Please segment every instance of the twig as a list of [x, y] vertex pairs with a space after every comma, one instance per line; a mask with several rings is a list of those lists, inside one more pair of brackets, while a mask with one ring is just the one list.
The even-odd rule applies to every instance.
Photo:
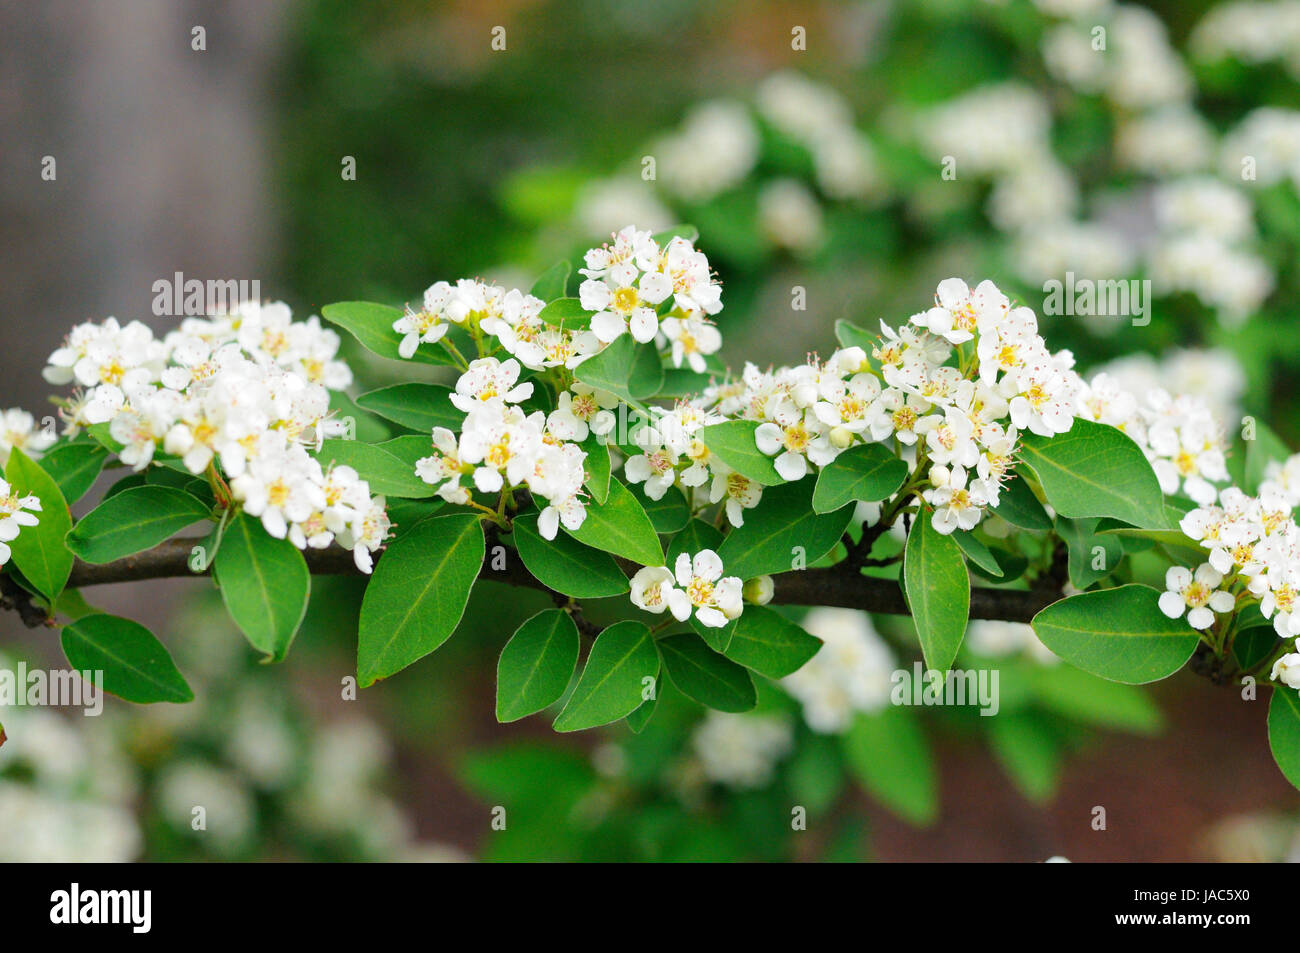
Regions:
[[[888, 614], [909, 614], [902, 592], [896, 581], [864, 576], [848, 563], [828, 567], [785, 572], [774, 576], [776, 604], [843, 607]], [[151, 579], [207, 575], [190, 569], [191, 548], [204, 542], [201, 537], [171, 539], [149, 550], [105, 564], [75, 563], [67, 586], [72, 588]], [[971, 618], [1028, 622], [1037, 611], [1062, 597], [1059, 588], [1042, 587], [1026, 590], [1015, 590], [974, 587], [971, 592]], [[494, 528], [489, 527], [488, 556], [480, 573], [480, 579], [552, 592], [526, 569], [517, 557], [508, 558], [503, 569], [492, 569], [491, 554], [495, 538]], [[310, 571], [316, 575], [346, 575], [358, 573], [350, 552], [337, 548], [309, 550], [304, 554]], [[638, 566], [620, 559], [621, 568], [630, 575]]]

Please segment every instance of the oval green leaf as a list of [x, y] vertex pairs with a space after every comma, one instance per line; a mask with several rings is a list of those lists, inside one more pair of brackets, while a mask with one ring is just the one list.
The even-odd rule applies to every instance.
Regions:
[[497, 666], [497, 720], [502, 723], [512, 722], [548, 707], [562, 696], [575, 671], [580, 650], [580, 639], [577, 627], [568, 613], [558, 609], [541, 611], [524, 622], [503, 649]]
[[1131, 438], [1114, 427], [1083, 419], [1076, 419], [1070, 431], [1047, 438], [1027, 433], [1021, 440], [1022, 458], [1037, 474], [1047, 500], [1059, 515], [1069, 518], [1110, 517], [1139, 526], [1146, 526], [1155, 514], [1162, 514], [1164, 503], [1158, 480], [1143, 452]]
[[903, 577], [908, 606], [912, 614], [926, 664], [929, 668], [946, 671], [954, 660], [964, 635], [969, 616], [970, 582], [960, 547], [951, 537], [939, 533], [933, 526], [930, 512], [922, 509], [914, 522], [905, 543]]
[[[349, 465], [368, 483], [371, 494], [414, 499], [435, 496], [436, 489], [416, 476], [412, 466], [384, 448], [357, 440], [329, 439], [323, 442], [321, 450], [315, 455], [323, 467], [334, 465]], [[431, 445], [426, 454], [432, 452]]]
[[359, 629], [358, 656], [358, 681], [364, 688], [399, 671], [438, 648], [452, 634], [463, 615], [469, 595], [484, 561], [485, 543], [478, 516], [460, 513], [428, 517], [390, 544], [378, 564], [363, 596]]
[[407, 382], [381, 388], [358, 396], [355, 403], [360, 407], [401, 426], [428, 434], [437, 426], [445, 427], [453, 431], [459, 431], [466, 415], [450, 402], [451, 389], [442, 385], [417, 382]]
[[593, 645], [583, 672], [566, 705], [554, 723], [555, 731], [565, 732], [585, 729], [610, 723], [626, 717], [643, 704], [644, 679], [657, 679], [660, 663], [659, 654], [648, 627], [637, 621], [623, 621], [610, 626], [601, 632]]
[[689, 697], [711, 708], [726, 712], [742, 712], [751, 710], [757, 703], [756, 689], [747, 670], [714, 651], [698, 636], [692, 633], [682, 633], [663, 638], [658, 643], [665, 667], [674, 685]]
[[13, 563], [41, 594], [52, 600], [64, 589], [75, 559], [64, 540], [72, 527], [71, 513], [58, 485], [51, 476], [20, 449], [13, 448], [5, 468], [5, 477], [14, 496], [34, 495], [40, 500], [42, 509], [36, 514], [39, 521], [37, 526], [24, 526], [17, 537], [8, 543]]
[[[403, 335], [393, 329], [393, 325], [404, 313], [402, 309], [371, 302], [350, 301], [325, 305], [320, 314], [327, 321], [349, 332], [365, 348], [378, 355], [395, 360], [402, 360], [398, 349]], [[440, 365], [454, 365], [454, 361], [441, 345], [420, 345], [409, 360], [421, 363]]]
[[773, 460], [758, 449], [755, 434], [760, 425], [758, 421], [736, 420], [711, 425], [700, 429], [698, 436], [709, 450], [733, 470], [764, 486], [779, 486], [786, 482], [775, 469]]
[[1192, 655], [1198, 643], [1198, 635], [1184, 619], [1169, 619], [1158, 607], [1159, 592], [1149, 586], [1133, 584], [1069, 597], [1046, 607], [1035, 616], [1031, 624], [1039, 639], [1054, 653], [1079, 668], [1104, 678], [1129, 684], [1142, 684], [1167, 677], [1180, 669]]
[[828, 514], [817, 514], [812, 508], [813, 480], [804, 480], [766, 489], [758, 506], [747, 512], [744, 525], [733, 529], [717, 550], [724, 563], [724, 575], [735, 575], [745, 580], [764, 574], [791, 571], [796, 565], [809, 566], [831, 551], [840, 540], [853, 515], [852, 509], [847, 507]]
[[771, 679], [781, 679], [798, 670], [819, 651], [822, 642], [772, 609], [763, 606], [746, 605], [736, 624], [725, 653], [728, 658]]
[[1300, 788], [1300, 697], [1295, 690], [1285, 686], [1274, 686], [1268, 716], [1268, 735], [1270, 747], [1276, 763], [1283, 774], [1293, 786]]
[[629, 581], [611, 555], [583, 544], [563, 533], [549, 541], [542, 538], [537, 528], [537, 513], [517, 517], [513, 522], [513, 540], [519, 555], [528, 571], [547, 587], [559, 593], [581, 599], [599, 598], [620, 595], [629, 591]]
[[67, 546], [76, 555], [88, 563], [104, 563], [151, 548], [185, 528], [210, 517], [210, 511], [200, 500], [183, 490], [161, 485], [146, 485], [128, 489], [106, 499], [77, 523], [66, 538]]
[[886, 499], [898, 490], [907, 478], [908, 465], [880, 443], [855, 445], [841, 454], [818, 473], [813, 499], [813, 509], [819, 513], [832, 512], [853, 501], [875, 502]]
[[611, 479], [608, 498], [604, 504], [592, 503], [587, 506], [585, 519], [577, 530], [563, 529], [573, 538], [590, 547], [632, 560], [644, 566], [659, 566], [664, 564], [663, 550], [654, 527], [644, 509], [630, 490], [619, 479]]
[[934, 821], [938, 813], [938, 793], [936, 773], [931, 752], [914, 714], [907, 707], [887, 706], [879, 712], [858, 714], [844, 738], [844, 755], [850, 771], [866, 791], [897, 815], [915, 825], [926, 825]]
[[145, 626], [131, 620], [106, 614], [95, 614], [82, 617], [62, 630], [61, 641], [65, 655], [73, 668], [80, 671], [103, 672], [103, 689], [127, 701], [143, 704], [162, 702], [183, 703], [193, 701], [194, 695], [166, 649]]
[[213, 574], [231, 618], [254, 646], [272, 661], [280, 661], [285, 657], [306, 611], [310, 593], [311, 577], [303, 555], [289, 540], [271, 537], [257, 519], [241, 512], [228, 523], [213, 561]]
[[41, 456], [40, 466], [54, 478], [68, 503], [74, 503], [87, 493], [99, 475], [109, 456], [107, 449], [95, 442], [88, 440], [80, 440], [57, 445]]

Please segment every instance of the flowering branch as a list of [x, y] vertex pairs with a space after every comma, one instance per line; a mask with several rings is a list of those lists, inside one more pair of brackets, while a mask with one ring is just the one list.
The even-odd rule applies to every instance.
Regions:
[[[900, 586], [892, 580], [864, 576], [843, 563], [833, 567], [793, 571], [774, 575], [775, 591], [773, 604], [842, 607], [887, 614], [909, 614]], [[193, 548], [204, 543], [203, 537], [175, 537], [145, 551], [100, 565], [76, 561], [67, 585], [71, 588], [116, 583], [207, 575], [208, 569], [196, 572], [190, 565]], [[974, 587], [971, 592], [970, 617], [1027, 623], [1040, 609], [1062, 597], [1059, 589], [1041, 588], [1010, 590]], [[361, 575], [349, 551], [333, 548], [306, 552], [307, 565], [314, 575]], [[519, 559], [508, 560], [504, 569], [493, 569], [486, 560], [478, 578], [551, 592], [527, 570]], [[24, 620], [29, 625], [39, 624], [41, 619], [24, 612]], [[12, 608], [17, 600], [6, 599], [3, 607]], [[626, 572], [634, 563], [619, 560]]]

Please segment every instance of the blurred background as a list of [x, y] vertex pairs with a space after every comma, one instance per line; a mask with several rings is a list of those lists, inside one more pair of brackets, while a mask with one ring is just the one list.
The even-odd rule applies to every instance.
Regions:
[[[1082, 369], [1107, 367], [1132, 386], [1203, 395], [1231, 436], [1253, 414], [1297, 447], [1297, 250], [1300, 245], [1300, 3], [1076, 0], [642, 3], [626, 0], [350, 3], [345, 0], [1, 0], [0, 5], [0, 328], [0, 406], [51, 413], [39, 369], [73, 323], [113, 316], [167, 326], [149, 310], [158, 278], [253, 279], [304, 318], [332, 300], [411, 300], [435, 280], [479, 276], [517, 287], [630, 223], [657, 230], [689, 221], [724, 283], [724, 362], [789, 363], [834, 347], [833, 322], [896, 323], [924, 307], [942, 277], [989, 278], [1042, 314], [1044, 281], [1065, 276], [1151, 280], [1151, 323], [1041, 316], [1048, 344], [1072, 348]], [[359, 580], [320, 580], [292, 655], [275, 668], [260, 665], [203, 581], [88, 591], [96, 606], [147, 621], [169, 646], [199, 699], [183, 709], [110, 704], [99, 720], [47, 710], [7, 711], [0, 760], [0, 859], [649, 859], [1106, 860], [1283, 859], [1300, 850], [1300, 797], [1271, 764], [1262, 707], [1189, 676], [1122, 693], [1051, 660], [1024, 627], [991, 627], [965, 650], [1002, 667], [1009, 717], [983, 719], [948, 710], [909, 712], [892, 782], [875, 752], [852, 752], [808, 727], [789, 694], [772, 685], [758, 715], [714, 724], [686, 699], [666, 693], [650, 726], [555, 737], [540, 716], [501, 728], [492, 717], [495, 656], [519, 621], [550, 603], [540, 594], [479, 584], [462, 630], [433, 657], [348, 701], [341, 681], [353, 671]], [[0, 652], [49, 666], [61, 664], [56, 631], [27, 631], [7, 613]], [[883, 676], [915, 648], [896, 620], [857, 617]], [[348, 355], [369, 389], [394, 379], [359, 352]], [[790, 804], [808, 808], [807, 830], [791, 831]], [[195, 804], [207, 806], [208, 830], [190, 829]], [[507, 830], [492, 829], [495, 805], [507, 805]], [[1106, 807], [1107, 830], [1092, 827], [1095, 806]]]

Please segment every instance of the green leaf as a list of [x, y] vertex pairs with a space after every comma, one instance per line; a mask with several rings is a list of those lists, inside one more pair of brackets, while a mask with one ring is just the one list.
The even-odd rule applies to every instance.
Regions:
[[478, 516], [458, 513], [429, 517], [390, 544], [377, 565], [363, 597], [360, 618], [358, 652], [358, 680], [364, 688], [399, 671], [438, 648], [455, 630], [464, 612], [471, 589], [483, 563], [486, 547]]
[[778, 486], [786, 482], [776, 470], [772, 459], [758, 450], [755, 434], [760, 425], [758, 421], [736, 420], [707, 426], [698, 430], [698, 436], [708, 449], [734, 471], [764, 486]]
[[107, 499], [112, 496], [134, 487], [146, 485], [146, 473], [141, 472], [139, 473], [131, 473], [121, 478], [111, 485], [106, 490], [102, 499]]
[[757, 702], [755, 687], [747, 670], [715, 652], [693, 633], [683, 633], [662, 638], [658, 644], [667, 671], [675, 686], [691, 698], [711, 708], [727, 712], [743, 712], [754, 708]]
[[623, 621], [603, 629], [593, 645], [583, 672], [566, 705], [554, 723], [555, 730], [562, 732], [580, 730], [610, 723], [626, 717], [643, 704], [643, 679], [656, 678], [660, 665], [659, 654], [647, 626], [637, 621]]
[[547, 587], [557, 592], [580, 599], [599, 598], [620, 595], [629, 591], [630, 586], [627, 578], [611, 555], [583, 544], [563, 533], [550, 541], [543, 539], [537, 529], [537, 515], [529, 513], [515, 518], [513, 522], [513, 539], [519, 555], [528, 571]]
[[925, 825], [934, 821], [938, 813], [937, 779], [931, 753], [914, 714], [905, 707], [888, 706], [877, 713], [857, 715], [844, 738], [844, 753], [850, 771], [867, 792], [896, 814], [913, 825]]
[[1040, 611], [1030, 623], [1040, 640], [1054, 653], [1079, 668], [1108, 679], [1129, 684], [1141, 684], [1167, 677], [1180, 669], [1192, 655], [1198, 642], [1197, 634], [1184, 619], [1169, 619], [1158, 607], [1159, 592], [1145, 585], [1127, 585], [1119, 588], [1085, 593], [1058, 601]]
[[497, 720], [502, 723], [512, 722], [548, 707], [562, 696], [576, 668], [580, 649], [580, 638], [576, 625], [568, 613], [558, 609], [550, 609], [538, 613], [523, 623], [503, 649], [497, 666]]
[[589, 433], [588, 437], [579, 445], [587, 455], [584, 464], [586, 477], [584, 484], [597, 504], [604, 504], [608, 498], [611, 475], [611, 464], [608, 446], [601, 437], [593, 433]]
[[822, 642], [772, 609], [763, 606], [746, 605], [736, 625], [725, 651], [728, 658], [773, 680], [778, 680], [798, 670], [819, 651]]
[[991, 550], [970, 532], [958, 530], [950, 534], [969, 561], [984, 572], [987, 576], [999, 579], [1003, 576], [1004, 570]]
[[944, 671], [950, 667], [960, 646], [968, 620], [970, 600], [970, 583], [959, 545], [949, 536], [942, 535], [933, 527], [931, 514], [923, 509], [917, 516], [906, 540], [903, 573], [907, 602], [913, 617], [926, 664], [929, 668]]
[[102, 446], [114, 454], [119, 453], [124, 449], [124, 445], [112, 437], [109, 422], [90, 425], [84, 429], [87, 434]]
[[[1012, 582], [1023, 576], [1028, 567], [1028, 560], [1023, 554], [1000, 547], [979, 545], [984, 546], [984, 550], [997, 564], [999, 571], [995, 574], [971, 559], [971, 551], [958, 540], [969, 561], [967, 566], [973, 573], [998, 584], [1004, 584]], [[959, 534], [954, 533], [954, 538]]]
[[13, 448], [5, 469], [5, 476], [13, 496], [20, 497], [34, 495], [40, 500], [41, 510], [37, 513], [38, 525], [22, 527], [18, 536], [8, 543], [14, 564], [40, 593], [52, 601], [66, 586], [74, 561], [73, 553], [66, 546], [65, 539], [72, 526], [72, 518], [67, 504], [55, 480], [20, 449]]
[[845, 508], [829, 514], [816, 514], [811, 507], [813, 481], [806, 479], [765, 490], [760, 504], [747, 513], [744, 525], [731, 531], [717, 551], [724, 563], [724, 575], [734, 575], [746, 580], [764, 574], [790, 571], [800, 556], [804, 565], [810, 565], [831, 551], [841, 538], [853, 515], [851, 509]]
[[625, 719], [630, 729], [636, 734], [640, 734], [649, 722], [656, 710], [659, 696], [657, 692], [653, 697], [645, 701]]
[[1066, 542], [1068, 551], [1068, 572], [1071, 583], [1078, 589], [1083, 590], [1114, 572], [1123, 556], [1123, 548], [1119, 540], [1113, 535], [1095, 532], [1100, 520], [1092, 519], [1069, 520], [1058, 518], [1056, 522], [1057, 534]]
[[568, 260], [561, 260], [551, 266], [539, 276], [528, 293], [546, 302], [564, 298], [567, 291], [567, 283], [573, 268]]
[[619, 479], [611, 479], [609, 496], [604, 504], [592, 503], [588, 505], [584, 521], [578, 530], [563, 530], [585, 545], [632, 560], [645, 566], [663, 566], [663, 551], [654, 527], [645, 511], [630, 490]]
[[1273, 690], [1268, 713], [1268, 735], [1270, 748], [1276, 763], [1283, 774], [1293, 786], [1300, 788], [1300, 696], [1294, 690], [1284, 686], [1276, 686]]
[[842, 347], [860, 347], [870, 353], [879, 337], [844, 319], [840, 319], [835, 322], [835, 335], [837, 340]]
[[210, 518], [209, 509], [199, 500], [185, 491], [165, 486], [146, 485], [126, 490], [105, 500], [77, 523], [66, 538], [68, 549], [88, 563], [105, 563], [152, 547], [198, 521]]
[[419, 500], [410, 500], [394, 498], [386, 501], [386, 510], [389, 517], [394, 535], [403, 535], [422, 520], [439, 512], [447, 505], [443, 499]]
[[[320, 313], [324, 319], [349, 332], [366, 349], [381, 356], [395, 360], [402, 360], [398, 349], [403, 335], [393, 329], [393, 325], [404, 313], [401, 309], [377, 303], [352, 301], [325, 305]], [[454, 366], [455, 362], [441, 345], [422, 345], [418, 347], [410, 360], [419, 363]]]
[[1233, 652], [1241, 669], [1251, 669], [1263, 662], [1277, 646], [1278, 637], [1271, 622], [1261, 620], [1258, 624], [1242, 626], [1233, 637]]
[[594, 312], [588, 310], [582, 307], [580, 299], [571, 297], [560, 297], [546, 305], [539, 314], [541, 320], [553, 326], [571, 328], [579, 326], [586, 326]]
[[413, 474], [417, 461], [434, 453], [434, 449], [429, 435], [420, 435], [408, 434], [392, 438], [373, 445], [399, 459]]
[[660, 500], [652, 500], [647, 497], [640, 485], [634, 485], [629, 488], [642, 506], [658, 534], [673, 534], [684, 528], [691, 519], [690, 507], [682, 491], [675, 486], [670, 486]]
[[1021, 442], [1023, 460], [1036, 472], [1047, 500], [1060, 515], [1069, 518], [1110, 517], [1139, 526], [1145, 526], [1152, 516], [1163, 512], [1163, 496], [1155, 474], [1142, 451], [1134, 441], [1116, 428], [1084, 419], [1076, 419], [1070, 431], [1047, 438], [1025, 433]]
[[[368, 483], [371, 494], [417, 499], [435, 495], [435, 488], [416, 476], [411, 465], [382, 447], [355, 440], [329, 439], [323, 442], [321, 450], [315, 455], [323, 467], [334, 465], [349, 465]], [[432, 453], [431, 446], [426, 455]]]
[[697, 635], [714, 651], [725, 654], [729, 646], [739, 621], [735, 619], [728, 620], [723, 626], [717, 627], [705, 625], [693, 611], [687, 622]]
[[1040, 804], [1050, 800], [1056, 790], [1059, 779], [1061, 759], [1060, 749], [1051, 731], [1031, 715], [1024, 713], [1008, 713], [990, 719], [988, 727], [990, 745], [995, 756], [1028, 800]]
[[61, 641], [64, 653], [73, 669], [84, 671], [103, 671], [103, 689], [127, 701], [144, 704], [159, 702], [185, 703], [193, 700], [194, 695], [164, 646], [142, 625], [131, 620], [106, 614], [95, 614], [82, 617], [62, 630]]
[[303, 555], [289, 540], [271, 537], [257, 519], [241, 512], [229, 521], [213, 563], [213, 574], [229, 614], [254, 647], [266, 655], [269, 661], [280, 661], [285, 657], [306, 612], [310, 591], [311, 577]]
[[657, 397], [666, 398], [686, 398], [698, 395], [716, 379], [721, 377], [721, 374], [707, 372], [703, 373], [696, 372], [688, 368], [679, 368], [667, 367], [665, 371], [664, 382]]
[[716, 527], [702, 519], [694, 518], [679, 532], [673, 537], [668, 548], [665, 566], [674, 567], [678, 555], [684, 553], [692, 556], [705, 549], [717, 551], [723, 539], [721, 531]]
[[623, 334], [595, 355], [581, 363], [574, 371], [575, 379], [599, 390], [607, 391], [640, 409], [639, 401], [657, 393], [663, 382], [662, 362], [652, 345], [639, 346], [629, 334]]
[[107, 449], [92, 441], [83, 440], [56, 445], [41, 457], [40, 466], [55, 479], [67, 502], [74, 503], [87, 493], [99, 475], [109, 456]]
[[455, 432], [461, 429], [466, 415], [450, 402], [451, 389], [441, 385], [416, 382], [408, 382], [381, 388], [361, 395], [355, 399], [358, 406], [390, 421], [428, 435], [439, 425]]
[[1052, 529], [1053, 525], [1052, 521], [1028, 484], [1019, 474], [1016, 474], [1003, 485], [1000, 495], [998, 506], [993, 508], [992, 512], [1014, 526], [1023, 529], [1034, 531], [1044, 531]]
[[812, 501], [813, 509], [819, 513], [832, 512], [852, 501], [876, 502], [888, 498], [902, 486], [908, 475], [908, 465], [880, 443], [857, 445], [843, 452], [831, 463], [822, 469], [818, 475]]

